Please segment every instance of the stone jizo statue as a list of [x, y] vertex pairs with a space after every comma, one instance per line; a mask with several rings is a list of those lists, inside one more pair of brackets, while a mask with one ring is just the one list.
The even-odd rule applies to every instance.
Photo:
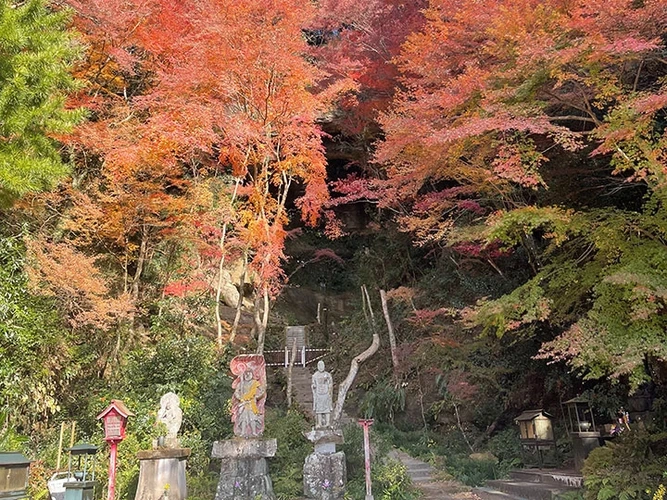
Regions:
[[180, 429], [182, 422], [182, 411], [180, 407], [180, 399], [174, 392], [168, 392], [161, 397], [160, 402], [160, 408], [157, 415], [157, 422], [165, 425], [166, 429], [166, 445], [170, 447], [177, 446], [177, 435]]
[[311, 387], [313, 392], [313, 411], [316, 416], [316, 428], [326, 428], [331, 426], [331, 414], [333, 410], [333, 380], [331, 374], [325, 370], [325, 366], [323, 361], [319, 361], [317, 367], [317, 371], [313, 374]]

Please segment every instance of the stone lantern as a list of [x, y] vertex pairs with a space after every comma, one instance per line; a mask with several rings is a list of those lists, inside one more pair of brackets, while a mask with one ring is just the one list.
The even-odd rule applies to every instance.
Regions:
[[[68, 482], [64, 483], [65, 493], [64, 500], [93, 500], [94, 496], [94, 489], [97, 484], [95, 480], [95, 456], [98, 450], [97, 446], [90, 444], [81, 443], [65, 450], [69, 453], [68, 464]], [[73, 458], [79, 459], [73, 471]]]
[[4, 500], [16, 500], [28, 497], [26, 490], [28, 486], [30, 461], [24, 455], [19, 452], [0, 452], [0, 498]]
[[572, 444], [575, 467], [576, 471], [581, 471], [584, 461], [590, 452], [599, 446], [601, 437], [600, 432], [596, 431], [595, 421], [592, 409], [589, 401], [581, 397], [577, 397], [563, 403], [567, 409], [568, 421], [568, 429]]

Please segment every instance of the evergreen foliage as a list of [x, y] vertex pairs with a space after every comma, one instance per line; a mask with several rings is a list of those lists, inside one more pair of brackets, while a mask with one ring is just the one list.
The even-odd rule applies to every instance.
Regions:
[[82, 110], [68, 109], [66, 105], [67, 96], [78, 87], [69, 70], [79, 53], [72, 34], [65, 31], [70, 15], [66, 10], [57, 12], [46, 6], [43, 0], [30, 0], [18, 3], [11, 0], [1, 0], [0, 5], [0, 201], [6, 203], [26, 193], [48, 189], [68, 171], [61, 159], [59, 145], [53, 138], [55, 134], [65, 134], [84, 116]]
[[63, 389], [69, 386], [72, 378], [77, 375], [82, 358], [77, 359], [78, 348], [72, 337], [63, 326], [61, 319], [50, 301], [33, 296], [28, 290], [26, 277], [22, 269], [24, 261], [24, 249], [20, 238], [0, 237], [0, 360], [0, 400], [11, 413], [10, 418], [13, 425], [27, 432], [31, 424], [49, 417], [61, 409], [59, 395]]

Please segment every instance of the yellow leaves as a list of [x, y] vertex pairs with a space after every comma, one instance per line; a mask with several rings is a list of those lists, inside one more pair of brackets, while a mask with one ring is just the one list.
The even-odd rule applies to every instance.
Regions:
[[127, 83], [121, 74], [121, 70], [119, 66], [109, 55], [104, 49], [104, 44], [101, 42], [91, 42], [85, 59], [74, 69], [73, 75], [78, 79], [86, 82], [89, 88], [107, 93], [112, 93], [121, 92]]

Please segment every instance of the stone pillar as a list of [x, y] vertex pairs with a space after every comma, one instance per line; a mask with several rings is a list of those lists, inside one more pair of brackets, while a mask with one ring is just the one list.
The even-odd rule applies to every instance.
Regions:
[[275, 456], [278, 442], [274, 439], [246, 439], [238, 437], [230, 440], [218, 441], [213, 444], [212, 457], [222, 459], [220, 478], [216, 493], [215, 500], [275, 500], [266, 458]]
[[309, 499], [326, 500], [340, 500], [344, 498], [346, 479], [346, 461], [344, 452], [336, 452], [336, 445], [344, 442], [341, 430], [327, 429], [316, 429], [304, 434], [313, 443], [316, 450], [306, 458], [303, 471], [304, 479], [304, 496]]
[[306, 498], [325, 500], [334, 500], [343, 499], [345, 491], [346, 477], [346, 468], [345, 455], [342, 451], [331, 454], [327, 454], [313, 453], [307, 456], [304, 465], [304, 494]]
[[166, 448], [147, 451], [141, 451], [137, 453], [140, 463], [140, 471], [138, 485], [135, 500], [157, 500], [163, 498], [171, 500], [185, 500], [187, 496], [186, 480], [185, 471], [187, 458], [192, 450], [185, 448]]

